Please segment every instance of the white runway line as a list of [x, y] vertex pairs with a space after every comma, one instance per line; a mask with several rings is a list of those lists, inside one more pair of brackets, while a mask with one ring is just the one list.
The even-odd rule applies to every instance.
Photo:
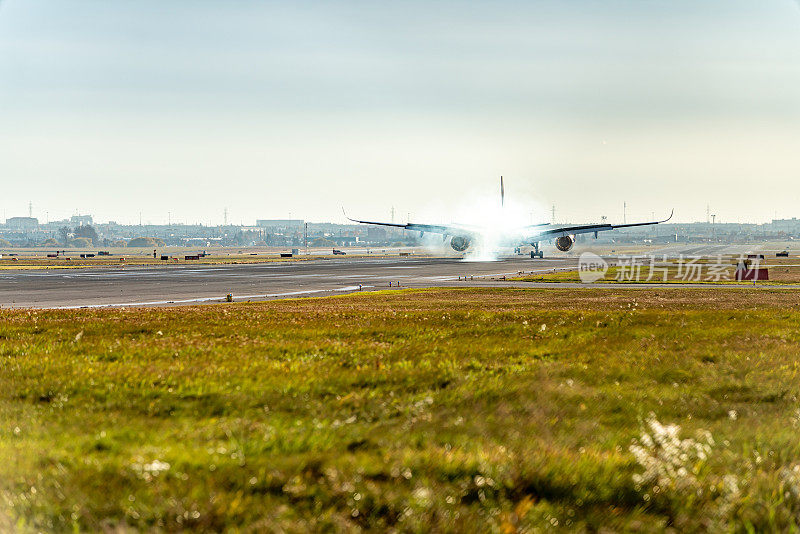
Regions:
[[460, 275], [435, 276], [431, 276], [415, 278], [413, 279], [431, 281], [459, 281], [459, 279], [471, 278], [472, 281], [495, 277], [510, 276], [524, 276], [539, 273], [551, 273], [555, 271], [577, 271], [577, 267], [564, 267], [560, 268], [554, 268], [525, 271], [519, 271], [495, 273], [488, 273]]
[[[225, 297], [203, 297], [201, 298], [170, 300], [144, 302], [97, 304], [92, 304], [65, 306], [47, 307], [39, 309], [60, 309], [64, 310], [73, 309], [85, 309], [106, 308], [123, 307], [150, 306], [172, 304], [182, 304], [208, 302], [216, 301], [225, 302]], [[340, 288], [294, 291], [282, 293], [234, 296], [234, 300], [251, 299], [272, 298], [287, 297], [310, 294], [330, 292], [340, 292], [355, 291], [359, 290], [359, 286], [348, 286]], [[371, 288], [375, 286], [366, 286], [362, 285], [361, 288]]]

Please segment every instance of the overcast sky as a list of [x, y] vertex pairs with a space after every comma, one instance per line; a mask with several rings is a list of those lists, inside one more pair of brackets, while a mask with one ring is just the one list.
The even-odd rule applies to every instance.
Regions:
[[800, 8], [795, 0], [568, 0], [501, 2], [268, 2], [3, 0], [0, 4], [0, 208], [7, 217], [27, 214], [29, 200], [41, 221], [87, 212], [102, 221], [161, 223], [168, 220], [220, 224], [227, 206], [230, 222], [251, 224], [258, 218], [301, 218], [342, 222], [341, 206], [354, 215], [387, 220], [394, 205], [398, 219], [445, 221], [467, 215], [476, 197], [496, 198], [500, 174], [505, 175], [507, 196], [525, 205], [535, 219], [548, 221], [553, 203], [559, 221], [621, 220], [624, 201], [630, 221], [668, 213], [674, 206], [677, 221], [705, 220], [707, 204], [721, 221], [765, 221], [775, 217], [800, 217]]

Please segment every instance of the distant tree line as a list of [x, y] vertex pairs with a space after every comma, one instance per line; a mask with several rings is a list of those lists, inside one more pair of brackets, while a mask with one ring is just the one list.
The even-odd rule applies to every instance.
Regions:
[[94, 227], [90, 225], [82, 225], [71, 229], [67, 226], [60, 227], [58, 231], [60, 239], [60, 243], [66, 246], [90, 246], [94, 244], [99, 244], [100, 239]]
[[149, 237], [138, 237], [130, 240], [127, 244], [128, 247], [144, 247], [148, 248], [152, 247], [154, 248], [161, 247], [165, 246], [165, 242], [159, 238]]

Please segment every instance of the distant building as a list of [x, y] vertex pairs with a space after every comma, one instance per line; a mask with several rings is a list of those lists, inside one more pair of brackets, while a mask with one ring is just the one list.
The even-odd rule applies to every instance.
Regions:
[[9, 229], [24, 230], [33, 230], [38, 228], [38, 219], [33, 217], [13, 217], [6, 220], [6, 225]]
[[87, 226], [92, 225], [93, 219], [91, 215], [75, 215], [70, 218], [70, 223], [74, 226]]
[[800, 229], [800, 221], [796, 218], [792, 218], [790, 219], [776, 219], [772, 220], [772, 226], [773, 230], [781, 232], [792, 233], [797, 233]]
[[387, 235], [387, 229], [382, 227], [369, 226], [366, 228], [367, 238], [370, 240], [379, 240], [386, 239]]
[[305, 222], [304, 220], [292, 219], [273, 219], [269, 220], [257, 220], [256, 224], [258, 227], [274, 229], [283, 229], [302, 230]]
[[360, 242], [359, 236], [355, 236], [349, 235], [351, 236], [330, 236], [326, 238], [332, 241], [338, 245], [343, 246], [352, 246]]

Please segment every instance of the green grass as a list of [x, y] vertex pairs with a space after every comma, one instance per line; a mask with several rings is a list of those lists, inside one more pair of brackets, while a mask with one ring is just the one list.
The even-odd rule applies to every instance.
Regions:
[[[0, 270], [74, 269], [99, 268], [116, 268], [130, 266], [168, 268], [172, 266], [206, 266], [234, 264], [283, 263], [319, 260], [329, 260], [337, 256], [316, 254], [304, 255], [298, 255], [291, 258], [281, 258], [278, 253], [263, 253], [259, 255], [229, 254], [212, 255], [195, 260], [185, 260], [186, 251], [170, 252], [170, 260], [163, 260], [141, 253], [117, 254], [113, 256], [104, 256], [82, 259], [77, 253], [56, 258], [49, 258], [38, 256], [16, 257], [0, 259]], [[390, 254], [371, 254], [370, 257], [386, 257]], [[351, 253], [348, 258], [368, 257], [365, 255], [355, 255]]]
[[[610, 266], [601, 278], [591, 283], [630, 284], [699, 284], [730, 285], [752, 285], [752, 281], [736, 281], [735, 265], [730, 264], [717, 274], [709, 270], [706, 264], [700, 261], [701, 271], [691, 271], [685, 266], [681, 271], [676, 263], [666, 268], [658, 267], [651, 272], [650, 266], [645, 264], [638, 267], [632, 267], [628, 265], [624, 267]], [[760, 280], [756, 282], [760, 285], [787, 285], [800, 284], [800, 268], [794, 265], [788, 266], [777, 264], [762, 264], [769, 272], [769, 280]], [[582, 282], [579, 270], [575, 269], [529, 274], [508, 279], [513, 281], [538, 282], [578, 283]]]
[[[800, 376], [800, 293], [775, 290], [557, 290], [468, 289], [415, 291], [185, 308], [0, 312], [0, 530], [39, 531], [224, 530], [301, 532], [310, 530], [505, 531], [540, 529], [643, 531], [678, 530], [796, 530], [800, 514]], [[690, 441], [670, 445], [670, 432]], [[661, 429], [652, 418], [681, 429]]]

